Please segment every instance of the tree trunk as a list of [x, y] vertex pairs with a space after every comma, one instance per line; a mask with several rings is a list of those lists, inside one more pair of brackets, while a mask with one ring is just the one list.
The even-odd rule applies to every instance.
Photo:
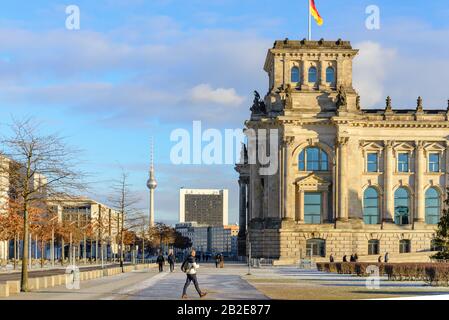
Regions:
[[17, 266], [17, 238], [18, 238], [17, 234], [14, 234], [14, 242], [13, 246], [14, 252], [13, 256], [14, 260], [14, 270], [16, 270]]
[[45, 241], [41, 240], [41, 268], [45, 267], [44, 266], [44, 242]]
[[28, 216], [27, 207], [25, 203], [24, 210], [24, 222], [23, 228], [24, 226], [23, 239], [22, 259], [21, 282], [21, 292], [27, 292], [28, 290], [28, 273], [29, 251], [29, 235]]
[[65, 244], [63, 236], [61, 239], [61, 263], [62, 267], [64, 265], [65, 255]]

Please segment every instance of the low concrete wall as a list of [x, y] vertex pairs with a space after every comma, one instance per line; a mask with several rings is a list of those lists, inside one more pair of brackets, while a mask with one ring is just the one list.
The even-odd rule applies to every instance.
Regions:
[[[61, 275], [57, 275], [34, 278], [29, 278], [28, 283], [28, 287], [29, 291], [34, 291], [47, 288], [51, 288], [57, 286], [65, 285], [67, 280], [66, 273]], [[85, 281], [99, 278], [109, 276], [117, 275], [122, 273], [122, 268], [118, 267], [88, 271], [80, 271], [80, 281]], [[20, 293], [20, 281], [8, 281], [2, 285], [0, 282], [0, 297], [8, 297], [8, 296]], [[157, 264], [142, 264], [138, 265], [128, 265], [123, 268], [124, 273], [128, 273], [134, 271], [155, 268]]]

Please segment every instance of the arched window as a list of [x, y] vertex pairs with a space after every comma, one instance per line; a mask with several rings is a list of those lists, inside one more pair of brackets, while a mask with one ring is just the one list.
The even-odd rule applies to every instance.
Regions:
[[399, 253], [410, 253], [411, 251], [411, 241], [409, 240], [400, 240], [399, 247]]
[[333, 67], [328, 67], [326, 70], [326, 82], [329, 83], [335, 83], [335, 71]]
[[296, 83], [300, 82], [300, 69], [297, 67], [293, 67], [291, 70], [291, 81], [292, 83]]
[[410, 210], [410, 198], [409, 191], [405, 188], [400, 188], [396, 190], [395, 195], [395, 203], [394, 201], [395, 209], [395, 223], [401, 225], [405, 225], [411, 223], [409, 222]]
[[309, 68], [308, 77], [308, 82], [312, 83], [316, 83], [317, 81], [317, 68], [315, 67], [311, 67]]
[[328, 171], [328, 157], [326, 153], [321, 149], [317, 147], [308, 147], [301, 152], [299, 156], [299, 161], [298, 163], [300, 171]]
[[425, 215], [426, 223], [429, 224], [438, 224], [440, 216], [440, 209], [441, 211], [440, 202], [440, 196], [438, 191], [434, 188], [430, 188], [426, 191], [425, 198]]
[[378, 224], [379, 222], [379, 195], [378, 191], [374, 188], [370, 187], [365, 190], [364, 194], [363, 209], [363, 217], [365, 224]]
[[326, 241], [323, 239], [308, 239], [306, 243], [306, 248], [307, 254], [308, 256], [312, 256], [325, 257], [326, 255], [325, 249], [326, 245]]
[[373, 239], [368, 241], [368, 255], [378, 255], [380, 251], [380, 245], [379, 240], [375, 240]]

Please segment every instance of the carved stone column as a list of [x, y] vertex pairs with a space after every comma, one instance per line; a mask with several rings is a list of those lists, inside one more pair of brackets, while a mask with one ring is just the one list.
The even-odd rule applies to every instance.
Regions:
[[327, 67], [326, 62], [328, 61], [320, 60], [320, 85], [323, 89], [324, 88], [327, 86], [326, 77], [326, 71]]
[[301, 71], [302, 71], [302, 82], [301, 88], [302, 90], [306, 90], [309, 89], [308, 78], [308, 72], [309, 66], [307, 61], [303, 60]]
[[385, 204], [383, 221], [393, 223], [394, 221], [394, 205], [393, 182], [393, 172], [394, 168], [393, 163], [393, 141], [385, 141], [384, 166], [384, 184]]
[[298, 206], [298, 214], [296, 218], [297, 222], [300, 223], [304, 223], [304, 192], [303, 190], [299, 190], [297, 195], [298, 199], [297, 198]]
[[285, 137], [285, 138], [282, 144], [283, 146], [284, 163], [283, 174], [283, 189], [284, 187], [283, 196], [283, 205], [284, 211], [283, 218], [289, 220], [295, 220], [295, 209], [293, 191], [294, 193], [293, 186], [291, 179], [292, 174], [291, 161], [292, 152], [291, 148], [294, 142], [294, 137]]
[[240, 233], [244, 234], [246, 233], [247, 217], [247, 184], [246, 180], [241, 178], [240, 180], [239, 178], [239, 229]]
[[421, 140], [416, 143], [415, 173], [415, 195], [416, 193], [415, 202], [415, 209], [416, 215], [414, 221], [417, 222], [425, 222], [425, 214], [424, 183], [423, 179], [424, 177], [425, 163], [424, 148], [424, 144]]
[[348, 219], [347, 196], [348, 192], [347, 173], [347, 160], [348, 162], [347, 153], [347, 146], [349, 138], [347, 137], [341, 137], [337, 140], [339, 151], [339, 157], [338, 162], [339, 166], [338, 169], [339, 195], [339, 199], [338, 204], [339, 202], [338, 219], [340, 221], [347, 221]]

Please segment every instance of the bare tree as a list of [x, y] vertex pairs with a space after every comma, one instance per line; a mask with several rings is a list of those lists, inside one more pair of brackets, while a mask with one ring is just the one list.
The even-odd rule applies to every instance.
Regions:
[[0, 165], [2, 171], [2, 177], [7, 176], [8, 183], [2, 183], [3, 192], [12, 192], [15, 196], [23, 217], [23, 230], [22, 235], [23, 241], [21, 285], [21, 291], [28, 292], [28, 273], [30, 218], [30, 208], [44, 208], [47, 200], [60, 195], [70, 195], [76, 190], [82, 190], [85, 186], [81, 181], [83, 174], [75, 168], [80, 164], [76, 161], [80, 151], [69, 148], [64, 139], [57, 134], [42, 134], [39, 126], [31, 118], [22, 121], [14, 120], [11, 126], [12, 136], [3, 139], [2, 144], [4, 148], [1, 159], [8, 163]]
[[135, 207], [139, 199], [131, 192], [129, 182], [129, 174], [122, 169], [122, 172], [120, 176], [113, 185], [113, 193], [109, 199], [112, 206], [118, 214], [117, 225], [117, 243], [119, 243], [119, 259], [122, 272], [124, 272], [124, 256], [125, 234], [126, 229], [127, 217], [131, 216], [136, 211]]

